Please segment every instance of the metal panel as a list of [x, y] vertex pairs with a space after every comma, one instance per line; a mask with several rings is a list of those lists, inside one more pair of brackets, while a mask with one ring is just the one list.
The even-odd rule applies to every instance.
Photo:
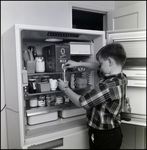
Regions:
[[[138, 14], [136, 13], [132, 13], [130, 14], [124, 15], [114, 18], [113, 25], [114, 23], [114, 30], [124, 29], [137, 28], [138, 28]], [[129, 21], [126, 21], [127, 20]]]
[[34, 145], [27, 148], [29, 149], [48, 149], [55, 148], [61, 146], [63, 146], [63, 138], [62, 138], [60, 139], [59, 139], [51, 141], [44, 143], [36, 145]]

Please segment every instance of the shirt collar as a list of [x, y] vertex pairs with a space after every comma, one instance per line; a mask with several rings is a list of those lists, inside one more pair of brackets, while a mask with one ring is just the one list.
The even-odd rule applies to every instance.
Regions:
[[121, 73], [109, 75], [104, 75], [104, 78], [107, 79], [114, 77], [116, 77], [120, 78], [124, 76], [123, 72], [121, 72]]

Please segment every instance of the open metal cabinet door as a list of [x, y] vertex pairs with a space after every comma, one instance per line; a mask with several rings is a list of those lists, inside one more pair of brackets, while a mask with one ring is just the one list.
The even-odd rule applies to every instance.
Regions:
[[140, 124], [145, 126], [146, 125], [145, 121], [146, 121], [146, 75], [146, 62], [145, 64], [146, 58], [146, 30], [144, 29], [134, 29], [136, 30], [129, 29], [131, 30], [126, 30], [108, 31], [107, 34], [107, 43], [112, 43], [117, 42], [123, 45], [127, 55], [127, 59], [125, 64], [123, 68], [123, 72], [127, 75], [128, 79], [127, 93], [126, 93], [130, 100], [131, 109], [131, 113], [124, 113], [124, 115], [135, 119], [140, 119], [135, 122], [134, 123], [132, 118], [130, 123], [135, 124]]
[[122, 120], [121, 128], [122, 130], [123, 136], [123, 140], [122, 145], [120, 149], [137, 149], [137, 148], [141, 149], [147, 146], [145, 145], [146, 141], [146, 134], [145, 136], [146, 128], [146, 62], [146, 29], [137, 29], [135, 30], [131, 29], [129, 30], [124, 30], [108, 31], [107, 34], [107, 43], [119, 42], [123, 45], [126, 51], [127, 55], [127, 60], [123, 68], [123, 72], [127, 75], [128, 79], [128, 84], [126, 93], [126, 97], [128, 97], [130, 101], [131, 111], [130, 113], [124, 113], [121, 115], [125, 118], [131, 118], [131, 120], [130, 121], [126, 121]]

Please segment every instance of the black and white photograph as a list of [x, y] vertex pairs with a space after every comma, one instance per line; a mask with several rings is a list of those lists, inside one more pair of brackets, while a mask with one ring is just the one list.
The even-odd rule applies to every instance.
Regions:
[[1, 149], [146, 149], [146, 1], [1, 1]]

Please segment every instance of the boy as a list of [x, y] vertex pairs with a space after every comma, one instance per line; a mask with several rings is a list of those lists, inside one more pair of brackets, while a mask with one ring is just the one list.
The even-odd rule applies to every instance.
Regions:
[[90, 149], [119, 149], [121, 145], [123, 136], [121, 130], [120, 126], [121, 122], [120, 114], [122, 109], [122, 104], [125, 98], [126, 94], [126, 87], [128, 82], [126, 75], [122, 73], [122, 68], [125, 63], [126, 59], [126, 53], [122, 45], [118, 43], [111, 43], [113, 44], [108, 44], [100, 49], [96, 55], [96, 57], [98, 64], [94, 63], [82, 62], [77, 62], [70, 60], [65, 64], [67, 68], [71, 68], [79, 66], [87, 67], [91, 69], [97, 69], [101, 71], [104, 75], [94, 89], [82, 96], [77, 94], [68, 87], [68, 84], [59, 79], [59, 88], [68, 96], [70, 100], [78, 106], [83, 108], [87, 110], [86, 120], [89, 130], [89, 141]]

